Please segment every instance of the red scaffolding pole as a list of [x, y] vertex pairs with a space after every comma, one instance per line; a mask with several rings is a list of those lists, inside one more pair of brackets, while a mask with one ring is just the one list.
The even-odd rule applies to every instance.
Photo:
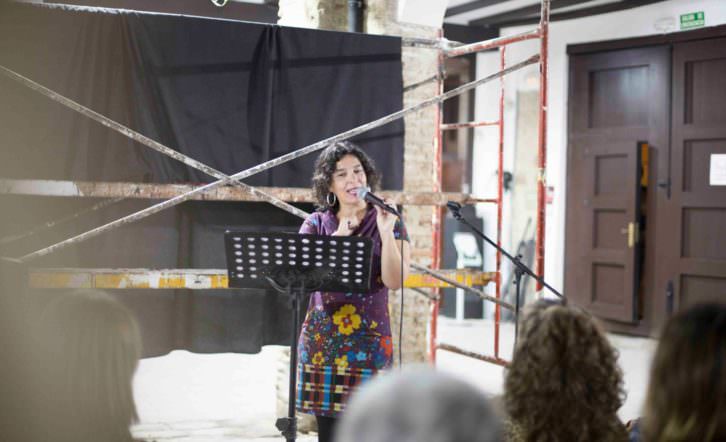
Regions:
[[[504, 79], [500, 79], [499, 122], [498, 170], [497, 189], [497, 230], [496, 241], [497, 245], [501, 247], [502, 218], [503, 204], [503, 177], [504, 139], [504, 100], [505, 92]], [[499, 305], [496, 305], [495, 312], [495, 320], [494, 355], [497, 359], [499, 356], [500, 327], [501, 311]], [[496, 266], [495, 295], [497, 299], [501, 299], [501, 288], [502, 284], [501, 271], [501, 262], [502, 256], [501, 251], [497, 250], [496, 255]], [[506, 45], [499, 48], [500, 60], [500, 68], [504, 69], [505, 63]]]
[[[546, 179], [546, 138], [547, 132], [546, 128], [548, 99], [547, 91], [548, 77], [548, 45], [550, 0], [542, 0], [541, 18], [539, 27], [540, 31], [540, 82], [538, 148], [538, 169], [537, 208], [536, 257], [535, 273], [540, 277], [544, 277], [545, 229]], [[537, 281], [537, 290], [542, 290], [542, 284]]]
[[[527, 40], [540, 38], [539, 53], [540, 85], [538, 132], [537, 226], [536, 237], [536, 274], [542, 277], [544, 272], [546, 172], [546, 136], [547, 96], [548, 36], [550, 0], [541, 0], [541, 19], [538, 27], [533, 30], [449, 49], [441, 49], [439, 59], [442, 64], [444, 57], [454, 57], [490, 49], [498, 48], [500, 57], [500, 70], [506, 69], [506, 46], [512, 44]], [[501, 247], [502, 239], [503, 211], [503, 200], [504, 116], [505, 86], [504, 77], [500, 78], [499, 119], [494, 122], [489, 121], [442, 124], [440, 106], [436, 115], [437, 135], [435, 139], [435, 164], [437, 180], [435, 187], [440, 188], [440, 180], [442, 131], [488, 126], [499, 126], [497, 195], [496, 199], [487, 201], [497, 204], [497, 224], [496, 243]], [[435, 364], [437, 348], [499, 365], [506, 366], [508, 362], [499, 357], [501, 307], [498, 303], [495, 307], [494, 340], [494, 356], [479, 355], [448, 344], [437, 344], [437, 318], [439, 311], [439, 300], [432, 302], [430, 353], [431, 359]], [[497, 250], [496, 257], [495, 297], [501, 301], [502, 279], [502, 254]], [[434, 232], [433, 262], [439, 264], [440, 243], [439, 218], [435, 219]], [[439, 75], [439, 93], [443, 92], [443, 75]], [[538, 282], [537, 291], [542, 288]], [[519, 318], [515, 314], [515, 321]]]
[[474, 43], [448, 50], [445, 53], [447, 57], [454, 57], [479, 52], [490, 49], [498, 48], [510, 44], [531, 39], [535, 39], [539, 37], [539, 29], [533, 30], [514, 35], [501, 37], [481, 42]]
[[[443, 138], [441, 129], [443, 113], [443, 102], [436, 107], [435, 119], [434, 152], [434, 192], [442, 192], [442, 160]], [[441, 253], [441, 218], [442, 208], [434, 206], [432, 216], [432, 259], [431, 268], [435, 270], [440, 267]], [[437, 326], [440, 304], [440, 295], [431, 304], [431, 321], [430, 332], [429, 353], [431, 362], [435, 364], [436, 358]], [[444, 87], [444, 54], [439, 50], [437, 65], [438, 70], [437, 95], [443, 93]], [[443, 33], [441, 29], [439, 32], [439, 38], [443, 38]], [[440, 290], [435, 289], [435, 295], [439, 295]]]

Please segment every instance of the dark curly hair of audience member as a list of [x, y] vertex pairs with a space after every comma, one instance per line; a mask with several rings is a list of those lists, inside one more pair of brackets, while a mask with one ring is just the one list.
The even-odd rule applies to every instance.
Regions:
[[681, 440], [709, 442], [726, 440], [726, 304], [701, 304], [678, 313], [668, 321], [662, 333], [651, 368], [650, 381], [645, 403], [643, 422], [643, 440], [655, 442]]
[[596, 320], [584, 310], [548, 300], [540, 300], [527, 307], [521, 320], [518, 340], [511, 364], [505, 374], [505, 406], [512, 424], [527, 441], [622, 441], [627, 440], [627, 434], [616, 413], [625, 399], [622, 372], [617, 363], [618, 353], [610, 344]]
[[380, 179], [380, 175], [373, 160], [361, 149], [354, 143], [347, 141], [341, 141], [333, 144], [326, 148], [319, 156], [316, 162], [313, 174], [312, 183], [312, 188], [317, 207], [322, 210], [332, 209], [336, 213], [340, 204], [336, 201], [331, 205], [328, 199], [333, 173], [335, 172], [337, 163], [345, 156], [350, 154], [358, 158], [365, 172], [366, 176], [367, 186], [377, 191]]

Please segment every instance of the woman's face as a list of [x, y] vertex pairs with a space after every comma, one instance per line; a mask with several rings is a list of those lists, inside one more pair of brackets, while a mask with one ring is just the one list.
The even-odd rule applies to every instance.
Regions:
[[367, 179], [365, 171], [358, 158], [355, 155], [349, 154], [343, 157], [337, 162], [335, 170], [333, 173], [329, 190], [334, 193], [341, 205], [354, 205], [359, 204], [361, 200], [357, 196], [358, 189], [367, 185]]

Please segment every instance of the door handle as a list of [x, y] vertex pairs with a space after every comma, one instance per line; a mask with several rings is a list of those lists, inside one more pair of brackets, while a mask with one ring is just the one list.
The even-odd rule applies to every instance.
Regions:
[[666, 196], [669, 200], [670, 199], [671, 191], [671, 183], [670, 179], [667, 179], [663, 180], [659, 180], [657, 183], [657, 187], [666, 191]]
[[674, 308], [674, 285], [672, 280], [668, 280], [666, 286], [666, 311], [669, 316], [672, 315]]
[[639, 235], [636, 222], [629, 222], [627, 228], [621, 228], [620, 231], [621, 234], [627, 234], [628, 248], [633, 248], [639, 240]]

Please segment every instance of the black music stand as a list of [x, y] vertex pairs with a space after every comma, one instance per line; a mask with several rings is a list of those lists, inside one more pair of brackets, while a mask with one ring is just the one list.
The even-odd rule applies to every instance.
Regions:
[[297, 430], [295, 413], [297, 350], [300, 298], [307, 292], [322, 290], [336, 292], [370, 293], [372, 239], [364, 237], [335, 237], [303, 234], [225, 231], [225, 244], [230, 288], [250, 288], [273, 289], [290, 296], [293, 314], [293, 328], [290, 346], [290, 372], [288, 408], [288, 417], [277, 419], [276, 426], [287, 441], [295, 441]]

